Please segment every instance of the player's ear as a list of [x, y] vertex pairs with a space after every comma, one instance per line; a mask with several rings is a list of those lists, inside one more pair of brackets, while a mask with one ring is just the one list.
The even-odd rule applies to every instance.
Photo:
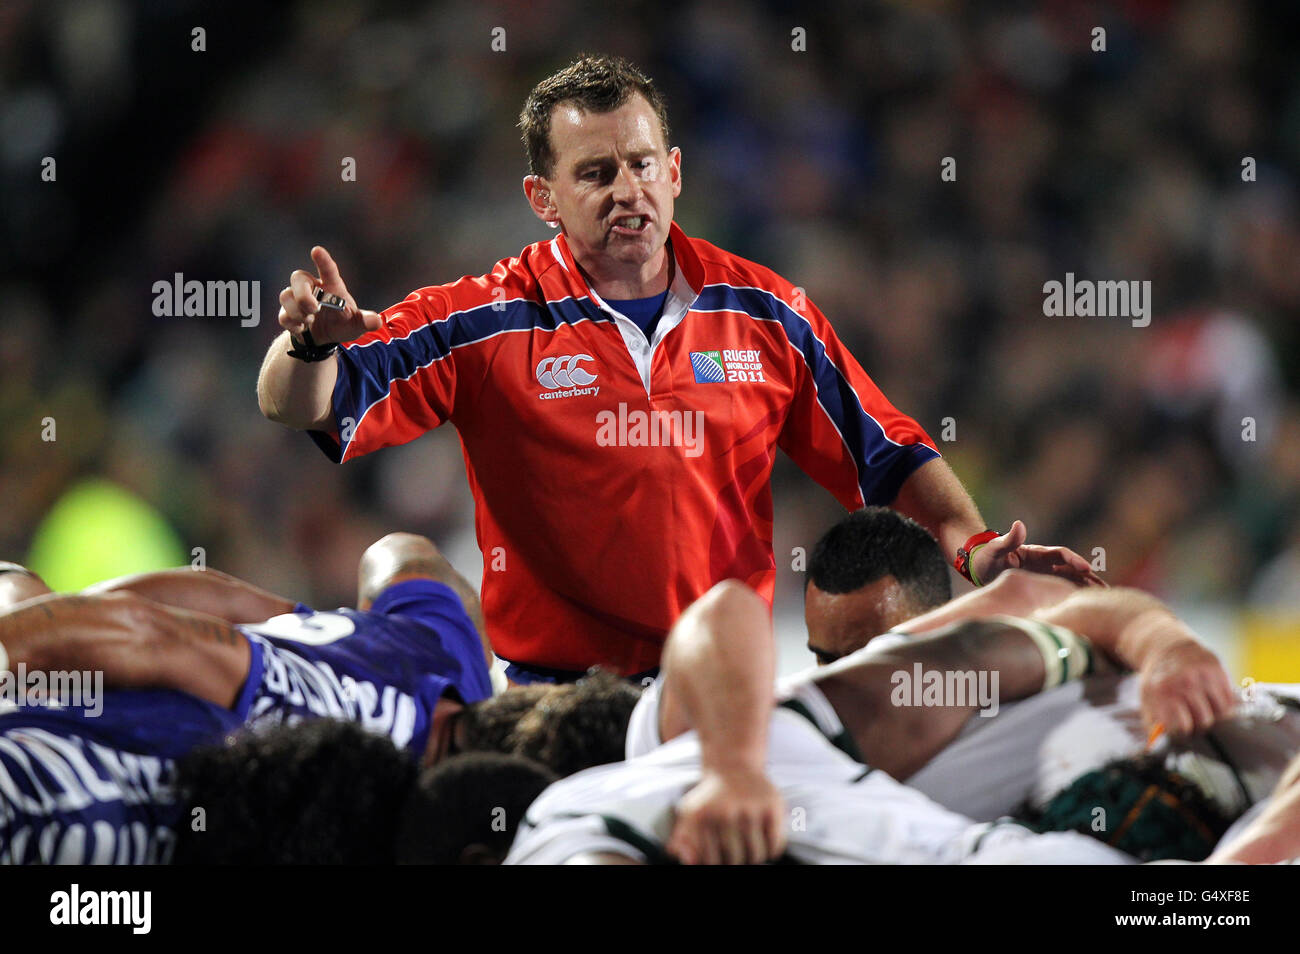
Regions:
[[681, 151], [679, 147], [672, 147], [669, 151], [669, 172], [672, 185], [674, 198], [679, 197], [682, 189], [681, 158]]
[[523, 188], [529, 204], [536, 216], [552, 228], [558, 227], [559, 223], [558, 212], [554, 204], [550, 185], [544, 177], [536, 175], [529, 175], [523, 179]]

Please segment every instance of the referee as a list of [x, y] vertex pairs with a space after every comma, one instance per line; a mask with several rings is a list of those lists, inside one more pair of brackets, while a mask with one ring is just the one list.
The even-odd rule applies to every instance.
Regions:
[[534, 87], [519, 118], [530, 169], [522, 188], [535, 215], [557, 232], [483, 274], [419, 289], [379, 314], [359, 308], [325, 248], [311, 249], [317, 274], [296, 270], [280, 296], [282, 333], [270, 347], [258, 380], [259, 407], [268, 418], [305, 431], [339, 463], [413, 439], [449, 420], [459, 430], [476, 507], [476, 530], [485, 565], [482, 601], [489, 635], [513, 682], [572, 680], [597, 663], [630, 677], [653, 671], [670, 625], [684, 608], [720, 580], [738, 578], [771, 601], [775, 582], [769, 476], [778, 446], [848, 509], [888, 504], [931, 530], [961, 573], [979, 584], [1014, 566], [1099, 583], [1085, 560], [1066, 548], [1025, 546], [1026, 530], [1018, 520], [1005, 535], [986, 529], [978, 510], [920, 425], [891, 405], [840, 341], [825, 317], [795, 286], [770, 270], [685, 234], [672, 220], [683, 180], [681, 151], [670, 143], [665, 103], [652, 81], [625, 59], [586, 55]]

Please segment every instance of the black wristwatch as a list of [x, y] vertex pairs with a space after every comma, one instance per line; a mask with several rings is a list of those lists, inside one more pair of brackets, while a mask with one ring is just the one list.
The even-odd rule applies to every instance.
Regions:
[[[315, 342], [309, 330], [304, 328], [301, 339], [291, 333], [290, 338], [294, 347], [287, 352], [289, 356], [308, 363], [322, 361], [334, 354], [338, 347], [337, 342], [320, 345]], [[315, 291], [314, 296], [321, 306], [343, 311], [346, 307], [346, 302], [339, 296], [327, 293], [318, 287]]]

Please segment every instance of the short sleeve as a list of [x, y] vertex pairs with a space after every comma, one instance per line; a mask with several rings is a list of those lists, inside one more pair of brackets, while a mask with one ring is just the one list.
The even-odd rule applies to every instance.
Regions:
[[462, 674], [459, 687], [466, 702], [493, 696], [493, 689], [481, 639], [460, 598], [450, 586], [430, 579], [408, 579], [390, 586], [381, 592], [371, 605], [370, 613], [403, 618], [423, 624], [437, 640], [443, 652], [454, 658]]
[[455, 354], [443, 291], [435, 287], [413, 292], [403, 301], [383, 311], [383, 326], [341, 346], [336, 353], [338, 374], [332, 397], [332, 408], [337, 428], [336, 432], [308, 432], [315, 443], [332, 461], [343, 462], [385, 447], [405, 444], [453, 418], [457, 380]]
[[629, 759], [645, 754], [657, 748], [662, 744], [659, 732], [659, 703], [662, 690], [663, 676], [661, 675], [649, 686], [643, 690], [641, 697], [633, 710], [628, 725], [625, 747], [625, 757]]

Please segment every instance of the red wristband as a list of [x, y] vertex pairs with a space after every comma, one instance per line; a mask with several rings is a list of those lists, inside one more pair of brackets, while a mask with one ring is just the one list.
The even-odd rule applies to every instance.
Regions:
[[982, 585], [973, 578], [970, 571], [970, 559], [974, 549], [1002, 535], [999, 531], [989, 529], [971, 536], [958, 550], [953, 563], [954, 568], [964, 577], [974, 585]]

